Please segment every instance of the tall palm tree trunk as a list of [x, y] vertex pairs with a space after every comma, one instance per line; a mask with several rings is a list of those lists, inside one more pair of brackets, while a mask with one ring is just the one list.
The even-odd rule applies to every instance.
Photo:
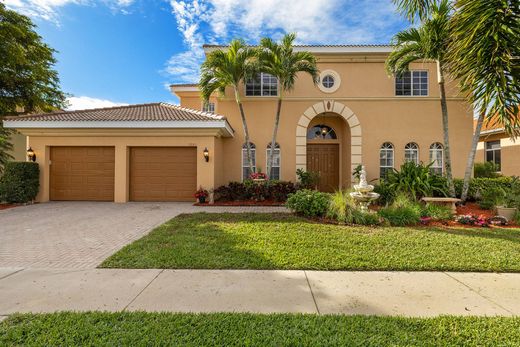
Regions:
[[446, 173], [446, 177], [448, 182], [449, 194], [451, 197], [455, 197], [455, 191], [452, 172], [451, 155], [450, 143], [449, 138], [449, 121], [447, 103], [446, 99], [445, 84], [443, 67], [441, 62], [437, 60], [438, 81], [440, 94], [440, 98], [442, 117], [443, 134], [444, 150], [444, 164]]
[[473, 169], [474, 161], [477, 147], [480, 137], [481, 130], [485, 115], [482, 111], [478, 119], [472, 142], [472, 146], [468, 157], [466, 169], [464, 179], [462, 192], [461, 199], [464, 203], [466, 201], [468, 193], [470, 180]]
[[244, 110], [243, 107], [239, 94], [238, 90], [235, 85], [234, 89], [236, 102], [238, 104], [241, 116], [244, 134], [245, 137], [246, 149], [247, 160], [250, 172], [251, 173], [255, 173], [254, 169], [251, 150], [250, 140], [248, 128]]
[[271, 149], [269, 155], [267, 169], [267, 174], [269, 178], [271, 178], [273, 162], [274, 160], [274, 154], [276, 147], [276, 142], [277, 134], [279, 126], [281, 110], [282, 102], [282, 98], [280, 94], [277, 105], [277, 110], [273, 132], [271, 144]]

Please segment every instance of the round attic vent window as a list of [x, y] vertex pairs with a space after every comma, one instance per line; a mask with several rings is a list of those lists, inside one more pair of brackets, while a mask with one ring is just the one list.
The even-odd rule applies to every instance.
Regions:
[[317, 85], [320, 90], [325, 93], [332, 93], [336, 91], [339, 87], [341, 82], [341, 79], [339, 75], [336, 71], [330, 70], [325, 70], [321, 72], [320, 77], [320, 81]]

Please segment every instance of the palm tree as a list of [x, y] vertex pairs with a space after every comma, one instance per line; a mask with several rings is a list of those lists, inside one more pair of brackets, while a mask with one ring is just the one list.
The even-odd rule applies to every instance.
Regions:
[[392, 0], [397, 5], [398, 11], [405, 15], [410, 21], [414, 22], [416, 18], [423, 20], [427, 18], [433, 5], [436, 3], [436, 0]]
[[294, 87], [298, 74], [302, 72], [309, 74], [315, 84], [318, 82], [319, 72], [316, 63], [316, 59], [312, 53], [304, 51], [294, 52], [293, 42], [297, 36], [293, 33], [284, 36], [279, 44], [268, 38], [262, 38], [258, 52], [259, 56], [260, 70], [277, 78], [280, 87], [271, 144], [271, 148], [267, 165], [267, 175], [271, 178], [271, 174], [277, 136], [284, 93], [291, 91]]
[[253, 173], [254, 169], [251, 151], [251, 146], [248, 128], [245, 114], [238, 87], [255, 73], [257, 66], [256, 51], [248, 46], [241, 40], [233, 40], [226, 50], [216, 50], [210, 53], [201, 67], [201, 76], [199, 84], [204, 101], [208, 101], [210, 96], [216, 91], [224, 95], [226, 87], [233, 87], [235, 99], [240, 112], [244, 133], [246, 148], [247, 160], [250, 172]]
[[410, 29], [400, 32], [394, 36], [393, 43], [396, 47], [387, 60], [386, 65], [388, 71], [395, 75], [408, 71], [410, 63], [419, 60], [433, 60], [437, 63], [438, 81], [442, 118], [444, 150], [444, 163], [450, 196], [455, 197], [455, 190], [453, 181], [451, 161], [449, 135], [448, 112], [445, 88], [445, 58], [447, 51], [449, 36], [450, 6], [448, 0], [441, 0], [440, 3], [434, 3], [429, 11], [430, 17], [423, 20], [420, 27]]
[[516, 0], [456, 0], [455, 5], [455, 10], [452, 21], [453, 35], [449, 48], [449, 67], [454, 76], [460, 80], [462, 92], [466, 94], [470, 103], [475, 107], [479, 115], [466, 168], [461, 200], [466, 201], [477, 146], [480, 135], [482, 124], [490, 121], [496, 124], [501, 124], [512, 138], [516, 138], [520, 133], [520, 121], [517, 116], [520, 102], [520, 67], [519, 63], [520, 49], [520, 3]]

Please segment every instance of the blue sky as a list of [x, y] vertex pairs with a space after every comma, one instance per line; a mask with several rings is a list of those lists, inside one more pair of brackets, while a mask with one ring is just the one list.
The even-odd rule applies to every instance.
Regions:
[[71, 108], [78, 109], [125, 104], [163, 101], [177, 103], [177, 99], [167, 89], [168, 84], [197, 82], [199, 66], [204, 57], [201, 47], [203, 43], [226, 43], [233, 38], [240, 37], [251, 43], [256, 43], [262, 35], [277, 38], [287, 32], [297, 32], [299, 43], [312, 44], [355, 44], [388, 43], [394, 33], [407, 27], [408, 23], [399, 16], [390, 0], [166, 0], [1, 0], [10, 8], [30, 16], [38, 27], [37, 31], [49, 45], [59, 51], [57, 69], [60, 75], [63, 90], [72, 95]]

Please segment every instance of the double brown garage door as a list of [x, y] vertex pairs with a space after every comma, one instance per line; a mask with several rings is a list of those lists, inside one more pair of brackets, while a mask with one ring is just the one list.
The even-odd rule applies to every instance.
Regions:
[[[130, 149], [130, 180], [129, 184], [130, 200], [135, 201], [194, 201], [193, 194], [196, 189], [196, 149], [181, 147], [135, 147]], [[50, 200], [59, 200], [114, 201], [114, 194], [115, 152], [114, 147], [51, 147], [50, 186]]]

